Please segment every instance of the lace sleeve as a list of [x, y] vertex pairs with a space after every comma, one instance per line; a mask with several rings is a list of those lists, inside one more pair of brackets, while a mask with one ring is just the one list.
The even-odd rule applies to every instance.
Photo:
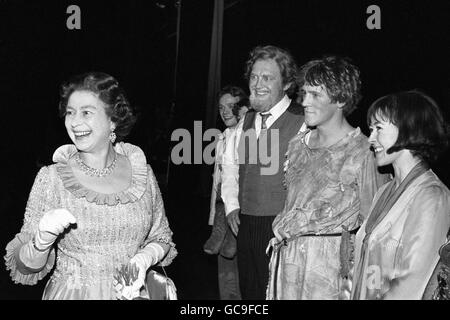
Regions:
[[7, 270], [10, 270], [10, 276], [15, 283], [19, 283], [27, 285], [33, 285], [46, 276], [53, 267], [55, 260], [55, 251], [53, 247], [49, 254], [47, 262], [43, 269], [35, 273], [28, 274], [24, 274], [20, 272], [18, 256], [19, 251], [23, 244], [31, 240], [37, 228], [39, 221], [45, 212], [56, 207], [56, 196], [51, 179], [48, 167], [43, 167], [38, 173], [35, 179], [26, 207], [23, 225], [20, 232], [6, 245], [6, 254], [4, 257]]
[[152, 242], [156, 242], [168, 244], [170, 247], [168, 252], [164, 258], [158, 265], [163, 266], [169, 265], [178, 253], [172, 240], [172, 232], [169, 226], [168, 220], [165, 214], [163, 200], [154, 174], [150, 166], [148, 164], [148, 188], [151, 193], [152, 204], [151, 206], [152, 224], [148, 235], [142, 246], [143, 247]]

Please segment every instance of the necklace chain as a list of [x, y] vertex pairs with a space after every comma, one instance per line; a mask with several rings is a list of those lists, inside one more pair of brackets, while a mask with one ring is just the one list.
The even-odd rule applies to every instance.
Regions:
[[81, 158], [79, 153], [76, 154], [75, 159], [75, 160], [80, 167], [81, 170], [87, 175], [95, 177], [104, 177], [112, 173], [116, 165], [117, 159], [117, 154], [115, 151], [115, 156], [113, 161], [112, 162], [108, 167], [101, 169], [96, 169], [91, 167], [84, 163], [82, 159]]

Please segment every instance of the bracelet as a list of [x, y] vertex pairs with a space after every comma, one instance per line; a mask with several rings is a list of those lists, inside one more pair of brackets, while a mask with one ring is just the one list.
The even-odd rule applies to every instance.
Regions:
[[36, 250], [40, 252], [46, 252], [50, 247], [45, 248], [47, 249], [42, 249], [38, 248], [35, 241], [35, 237], [33, 237], [32, 240], [32, 244], [35, 250]]

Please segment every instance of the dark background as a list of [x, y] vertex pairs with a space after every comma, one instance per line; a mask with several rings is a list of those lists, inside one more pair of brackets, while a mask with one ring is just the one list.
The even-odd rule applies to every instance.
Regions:
[[[202, 165], [171, 165], [167, 173], [171, 147], [170, 134], [176, 128], [186, 128], [193, 133], [193, 121], [205, 119], [211, 28], [214, 0], [182, 0], [178, 59], [176, 59], [176, 38], [177, 9], [174, 0], [148, 1], [40, 1], [0, 0], [0, 123], [3, 134], [0, 140], [1, 159], [0, 202], [0, 247], [4, 248], [20, 229], [27, 198], [35, 176], [40, 166], [50, 164], [53, 151], [62, 144], [71, 143], [57, 112], [59, 84], [72, 75], [93, 70], [104, 71], [116, 77], [125, 89], [130, 100], [139, 110], [140, 119], [127, 141], [142, 147], [158, 178], [179, 255], [167, 270], [177, 286], [180, 299], [218, 299], [216, 259], [203, 253], [202, 246], [209, 235], [208, 214], [211, 166]], [[367, 133], [365, 114], [370, 103], [383, 94], [420, 87], [435, 99], [449, 120], [449, 68], [448, 57], [450, 12], [443, 1], [363, 1], [247, 0], [226, 0], [223, 31], [222, 84], [232, 83], [246, 87], [243, 74], [248, 52], [256, 45], [272, 44], [289, 49], [300, 65], [311, 59], [328, 53], [349, 56], [362, 69], [363, 99], [358, 110], [349, 117], [350, 122]], [[0, 299], [40, 299], [45, 281], [33, 287], [13, 284], [5, 268], [0, 266]], [[367, 7], [373, 3], [381, 7], [381, 30], [367, 30]], [[81, 9], [81, 30], [66, 29], [67, 7], [76, 3]], [[448, 152], [434, 168], [445, 184], [450, 185]], [[175, 60], [178, 67], [175, 79]]]

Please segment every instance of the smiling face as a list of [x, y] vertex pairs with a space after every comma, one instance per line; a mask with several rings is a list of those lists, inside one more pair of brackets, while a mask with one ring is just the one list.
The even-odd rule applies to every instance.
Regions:
[[114, 130], [115, 126], [106, 112], [107, 106], [99, 99], [95, 93], [88, 91], [75, 91], [69, 96], [65, 118], [65, 125], [69, 136], [79, 151], [94, 152], [102, 149], [108, 146], [110, 142], [109, 137], [110, 133]]
[[285, 90], [289, 88], [290, 84], [283, 86], [282, 76], [279, 68], [275, 60], [271, 59], [265, 60], [257, 60], [253, 65], [249, 78], [250, 100], [250, 105], [258, 112], [264, 112], [269, 110], [281, 100], [285, 94]]
[[377, 114], [374, 118], [371, 119], [370, 125], [370, 129], [371, 133], [369, 137], [369, 142], [372, 146], [375, 152], [376, 160], [378, 166], [383, 166], [394, 163], [400, 156], [402, 150], [388, 154], [386, 151], [396, 143], [399, 133], [398, 127], [386, 120], [382, 120], [384, 118]]
[[338, 102], [334, 103], [331, 100], [324, 86], [311, 86], [306, 84], [302, 87], [303, 97], [302, 104], [304, 108], [305, 114], [305, 123], [309, 126], [322, 126], [328, 123], [337, 117], [342, 114], [342, 110], [343, 104]]
[[236, 125], [238, 121], [236, 117], [233, 113], [233, 108], [235, 104], [239, 102], [239, 97], [234, 97], [230, 94], [228, 93], [219, 98], [219, 112], [222, 120], [227, 127], [231, 127]]

